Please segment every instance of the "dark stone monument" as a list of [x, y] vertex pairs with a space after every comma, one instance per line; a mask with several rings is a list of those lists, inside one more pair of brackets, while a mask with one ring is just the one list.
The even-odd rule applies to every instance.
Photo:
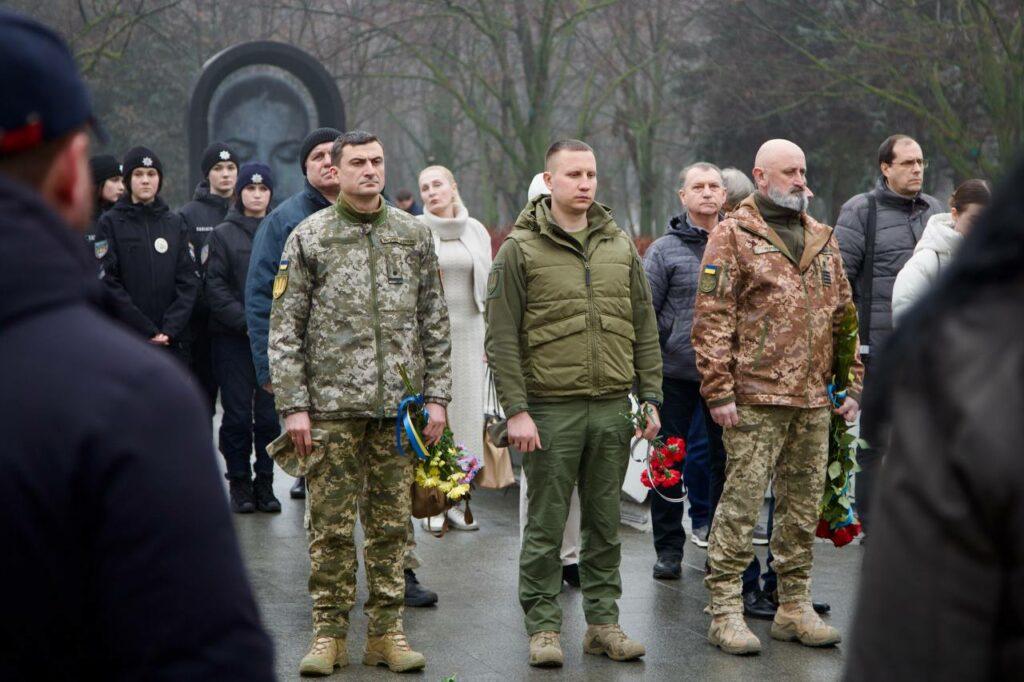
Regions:
[[344, 106], [335, 82], [320, 62], [307, 53], [291, 45], [270, 41], [257, 41], [234, 46], [224, 50], [207, 61], [193, 89], [189, 104], [186, 124], [189, 136], [189, 175], [191, 188], [202, 180], [199, 167], [202, 153], [211, 140], [220, 140], [232, 146], [244, 162], [257, 160], [268, 164], [274, 171], [276, 185], [274, 195], [275, 204], [301, 189], [303, 181], [298, 158], [301, 141], [311, 129], [327, 126], [345, 130]]

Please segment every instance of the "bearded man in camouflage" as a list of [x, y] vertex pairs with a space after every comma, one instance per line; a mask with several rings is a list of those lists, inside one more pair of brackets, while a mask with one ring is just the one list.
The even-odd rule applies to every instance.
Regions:
[[[725, 486], [713, 520], [708, 549], [712, 620], [708, 640], [730, 654], [759, 653], [761, 644], [742, 619], [741, 574], [753, 556], [752, 536], [768, 481], [773, 474], [776, 505], [771, 547], [779, 583], [779, 607], [770, 632], [773, 638], [819, 647], [840, 642], [840, 633], [815, 614], [810, 599], [812, 552], [819, 503], [824, 489], [831, 413], [827, 389], [833, 364], [833, 340], [842, 311], [852, 298], [833, 230], [807, 215], [806, 159], [800, 147], [786, 140], [769, 140], [758, 151], [753, 172], [757, 189], [711, 232], [701, 267], [692, 337], [702, 381], [701, 391], [716, 423], [723, 427], [727, 464]], [[864, 366], [857, 357], [849, 396], [836, 412], [851, 422], [856, 416]]]
[[369, 620], [364, 665], [385, 664], [395, 672], [424, 668], [425, 656], [410, 649], [403, 632], [404, 562], [414, 461], [395, 452], [393, 420], [405, 391], [397, 366], [404, 364], [416, 389], [424, 395], [429, 420], [423, 434], [429, 443], [436, 442], [444, 429], [451, 384], [449, 323], [431, 232], [411, 215], [386, 205], [380, 195], [385, 181], [384, 151], [378, 139], [369, 133], [354, 130], [339, 137], [331, 149], [331, 163], [338, 175], [341, 192], [337, 203], [306, 218], [287, 239], [274, 286], [269, 343], [269, 357], [276, 403], [300, 458], [322, 447], [323, 459], [307, 473], [307, 512], [311, 565], [310, 587], [315, 635], [311, 650], [299, 665], [301, 674], [327, 674], [348, 663], [346, 644], [349, 611], [354, 605], [357, 563], [353, 532], [358, 507], [365, 533], [364, 560], [370, 596], [364, 607]]

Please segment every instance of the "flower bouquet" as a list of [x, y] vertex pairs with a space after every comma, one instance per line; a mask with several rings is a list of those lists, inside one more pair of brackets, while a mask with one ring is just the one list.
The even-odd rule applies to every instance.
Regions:
[[[820, 508], [820, 518], [816, 533], [818, 537], [830, 539], [837, 548], [846, 545], [860, 534], [861, 526], [852, 508], [849, 496], [849, 484], [851, 475], [860, 469], [855, 460], [857, 447], [864, 447], [866, 443], [850, 434], [845, 419], [834, 413], [831, 418], [826, 483]], [[833, 406], [838, 408], [846, 398], [846, 391], [852, 376], [852, 368], [858, 345], [858, 322], [856, 307], [851, 302], [844, 310], [834, 350], [833, 383], [828, 386], [828, 394]]]
[[[673, 487], [681, 482], [681, 473], [674, 467], [682, 463], [686, 455], [685, 441], [681, 438], [673, 436], [664, 441], [658, 438], [648, 442], [648, 450], [644, 460], [634, 455], [635, 460], [644, 462], [645, 467], [640, 476], [641, 483], [669, 502], [682, 502], [686, 496], [685, 487], [680, 498], [668, 498], [660, 489]], [[647, 422], [647, 415], [640, 406], [625, 416], [634, 427], [642, 431]], [[645, 440], [639, 437], [633, 444], [633, 452]]]
[[[405, 451], [402, 441], [403, 435], [418, 460], [414, 475], [414, 486], [426, 491], [436, 491], [444, 497], [445, 505], [469, 499], [471, 483], [480, 469], [480, 463], [477, 457], [467, 452], [462, 445], [456, 443], [451, 429], [446, 426], [440, 440], [435, 444], [427, 446], [422, 436], [422, 429], [428, 419], [422, 408], [424, 400], [414, 389], [404, 365], [399, 364], [399, 370], [408, 396], [399, 405], [396, 423], [396, 450], [403, 455]], [[467, 509], [467, 521], [472, 522], [471, 512]]]

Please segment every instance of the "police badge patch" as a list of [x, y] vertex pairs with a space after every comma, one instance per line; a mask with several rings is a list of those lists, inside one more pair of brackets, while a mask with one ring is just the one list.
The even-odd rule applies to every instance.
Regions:
[[717, 288], [720, 269], [719, 265], [708, 265], [703, 267], [699, 282], [699, 291], [702, 293], [711, 293]]
[[284, 294], [287, 288], [288, 280], [288, 276], [287, 271], [289, 263], [288, 259], [282, 259], [279, 266], [279, 270], [274, 280], [272, 294], [275, 300]]
[[101, 259], [107, 254], [109, 249], [107, 240], [99, 240], [94, 243], [94, 252], [96, 259]]

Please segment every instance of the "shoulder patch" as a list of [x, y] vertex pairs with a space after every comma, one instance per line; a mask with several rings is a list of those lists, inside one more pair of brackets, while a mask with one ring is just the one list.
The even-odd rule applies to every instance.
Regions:
[[699, 282], [699, 291], [703, 293], [712, 293], [717, 288], [721, 266], [710, 264], [703, 266]]
[[99, 240], [94, 242], [94, 254], [97, 259], [101, 259], [108, 253], [109, 249], [107, 240]]
[[504, 262], [497, 262], [492, 267], [488, 278], [487, 287], [487, 299], [493, 299], [499, 298], [502, 292], [503, 284]]

